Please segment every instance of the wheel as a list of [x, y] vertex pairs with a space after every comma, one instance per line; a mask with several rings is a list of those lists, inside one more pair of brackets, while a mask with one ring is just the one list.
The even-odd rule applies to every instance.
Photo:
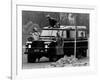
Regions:
[[53, 58], [49, 58], [49, 61], [52, 62], [54, 61]]
[[84, 49], [83, 48], [82, 55], [83, 57], [87, 57], [87, 52], [86, 51], [88, 50]]
[[49, 57], [50, 62], [54, 62], [57, 61], [57, 56], [52, 56], [54, 57]]
[[30, 54], [32, 53], [28, 54], [28, 63], [34, 63], [36, 61], [36, 57], [32, 54]]

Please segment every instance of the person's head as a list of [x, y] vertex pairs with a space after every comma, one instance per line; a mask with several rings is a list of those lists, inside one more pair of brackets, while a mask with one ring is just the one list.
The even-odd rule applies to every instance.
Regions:
[[58, 30], [56, 34], [58, 38], [59, 36], [60, 38], [60, 31]]

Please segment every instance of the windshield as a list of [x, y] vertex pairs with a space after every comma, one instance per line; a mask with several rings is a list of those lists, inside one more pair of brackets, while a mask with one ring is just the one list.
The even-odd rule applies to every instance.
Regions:
[[46, 37], [51, 36], [56, 36], [57, 30], [42, 30], [41, 35], [42, 36], [48, 36]]
[[[49, 36], [53, 37], [56, 37], [57, 35], [58, 30], [42, 30], [41, 35], [39, 36], [44, 37], [51, 37]], [[63, 36], [61, 37], [66, 38], [67, 34], [66, 36], [66, 30], [60, 30], [59, 34], [60, 32], [60, 36]]]

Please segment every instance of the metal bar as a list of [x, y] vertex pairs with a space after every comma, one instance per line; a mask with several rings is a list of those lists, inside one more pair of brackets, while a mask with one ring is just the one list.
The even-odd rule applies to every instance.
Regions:
[[[80, 41], [82, 40], [78, 41], [76, 39], [76, 42], [84, 42], [88, 41], [89, 40], [84, 40]], [[65, 43], [70, 42], [75, 42], [75, 41], [64, 41]]]

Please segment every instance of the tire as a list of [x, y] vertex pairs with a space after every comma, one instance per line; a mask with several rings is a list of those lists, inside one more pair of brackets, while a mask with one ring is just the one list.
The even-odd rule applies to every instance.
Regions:
[[53, 62], [57, 61], [57, 57], [55, 56], [49, 58], [50, 62]]
[[54, 61], [53, 58], [49, 58], [49, 61], [52, 62]]
[[34, 63], [36, 61], [36, 57], [32, 54], [28, 54], [28, 63]]

